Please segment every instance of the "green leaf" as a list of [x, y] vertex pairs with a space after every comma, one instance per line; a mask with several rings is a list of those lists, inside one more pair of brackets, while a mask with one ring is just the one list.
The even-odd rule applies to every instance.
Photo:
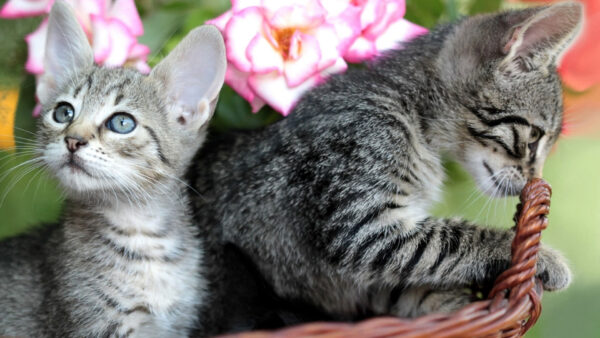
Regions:
[[458, 19], [460, 16], [458, 5], [458, 1], [456, 0], [446, 0], [446, 13], [447, 17], [450, 21], [454, 21]]
[[30, 75], [25, 77], [21, 84], [15, 119], [15, 131], [17, 150], [13, 152], [0, 151], [0, 219], [6, 222], [0, 221], [0, 238], [17, 234], [41, 223], [55, 222], [58, 218], [62, 204], [60, 191], [55, 181], [43, 170], [35, 169], [35, 165], [24, 163], [28, 160], [32, 159], [30, 146], [35, 137], [33, 134], [36, 130], [37, 120], [32, 117], [32, 111], [35, 105], [34, 95], [35, 91], [35, 78]]
[[36, 103], [35, 100], [35, 93], [36, 85], [34, 76], [30, 75], [24, 77], [19, 90], [19, 96], [15, 116], [15, 127], [14, 132], [17, 147], [24, 145], [20, 140], [28, 139], [32, 139], [32, 133], [35, 133], [36, 129], [37, 120], [33, 118], [32, 113]]
[[412, 22], [428, 28], [431, 28], [435, 26], [445, 12], [446, 8], [443, 0], [410, 0], [406, 2], [406, 13], [405, 18]]
[[216, 17], [221, 13], [209, 9], [203, 8], [198, 8], [188, 12], [188, 15], [185, 22], [183, 26], [183, 31], [186, 33], [196, 27], [203, 25], [208, 20]]
[[27, 57], [27, 46], [24, 40], [25, 36], [35, 30], [41, 21], [41, 18], [24, 18], [13, 20], [0, 19], [0, 46], [2, 46], [2, 53], [0, 53], [0, 87], [15, 87], [19, 85], [25, 73], [24, 67]]
[[482, 13], [486, 13], [498, 11], [502, 3], [502, 0], [473, 0], [470, 5], [468, 10], [468, 14], [471, 15]]
[[148, 62], [152, 65], [157, 64], [156, 56], [161, 54], [163, 48], [169, 40], [182, 26], [185, 20], [186, 14], [184, 11], [172, 10], [158, 10], [146, 16], [143, 20], [142, 19], [145, 31], [144, 35], [139, 38], [139, 42], [148, 46], [152, 52]]

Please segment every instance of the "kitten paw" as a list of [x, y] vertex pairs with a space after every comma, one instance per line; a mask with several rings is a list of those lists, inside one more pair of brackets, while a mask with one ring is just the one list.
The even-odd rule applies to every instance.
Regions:
[[441, 313], [448, 314], [456, 311], [476, 300], [476, 298], [470, 289], [462, 289], [444, 290], [432, 291], [426, 295], [419, 306], [419, 315], [424, 315], [434, 313]]
[[537, 276], [542, 282], [544, 290], [551, 291], [562, 290], [568, 287], [572, 279], [572, 274], [567, 264], [565, 259], [561, 253], [553, 249], [546, 246], [541, 246], [538, 255], [537, 272]]

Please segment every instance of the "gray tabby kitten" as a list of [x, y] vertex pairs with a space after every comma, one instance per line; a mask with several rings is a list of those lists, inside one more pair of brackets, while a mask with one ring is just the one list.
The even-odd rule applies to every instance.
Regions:
[[204, 140], [206, 127], [224, 79], [226, 65], [223, 40], [214, 27], [202, 27], [192, 31], [147, 77], [133, 70], [100, 68], [94, 65], [93, 52], [71, 9], [66, 4], [56, 1], [50, 14], [45, 59], [46, 72], [40, 80], [37, 95], [43, 106], [38, 135], [39, 157], [59, 180], [68, 195], [60, 223], [0, 243], [0, 335], [42, 337], [180, 337], [188, 335], [197, 325], [197, 312], [205, 303], [207, 284], [202, 265], [203, 250], [190, 211], [185, 184], [181, 179], [191, 159]]
[[[188, 176], [202, 197], [194, 200], [201, 231], [222, 246], [235, 245], [252, 260], [277, 295], [288, 300], [304, 300], [337, 319], [355, 319], [367, 314], [391, 314], [408, 317], [439, 311], [450, 311], [472, 300], [471, 294], [462, 291], [466, 285], [488, 286], [509, 264], [513, 231], [481, 227], [466, 220], [432, 218], [427, 210], [439, 199], [445, 172], [441, 160], [444, 153], [462, 164], [474, 177], [483, 192], [516, 195], [528, 179], [541, 175], [544, 160], [561, 132], [562, 113], [561, 84], [556, 71], [557, 61], [575, 38], [582, 21], [582, 6], [574, 2], [474, 17], [441, 27], [393, 52], [366, 69], [352, 69], [306, 94], [289, 117], [264, 129], [207, 141], [211, 144], [200, 151]], [[565, 289], [572, 276], [561, 255], [547, 247], [541, 248], [537, 269], [545, 290]]]

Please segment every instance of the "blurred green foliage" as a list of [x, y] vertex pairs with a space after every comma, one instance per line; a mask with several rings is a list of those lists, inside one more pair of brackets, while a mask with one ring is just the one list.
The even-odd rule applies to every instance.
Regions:
[[[597, 319], [600, 312], [600, 212], [600, 143], [598, 138], [560, 139], [557, 149], [546, 164], [545, 177], [554, 187], [549, 229], [542, 234], [544, 242], [562, 251], [570, 260], [575, 276], [573, 285], [566, 292], [544, 295], [542, 318], [527, 337], [600, 337], [600, 323]], [[24, 75], [23, 67], [27, 53], [23, 37], [36, 28], [40, 18], [20, 20], [0, 20], [0, 45], [4, 46], [0, 58], [0, 87], [20, 87], [21, 91], [17, 114], [15, 134], [21, 151], [0, 151], [0, 238], [17, 234], [41, 223], [57, 221], [62, 206], [61, 192], [56, 183], [42, 171], [23, 164], [31, 158], [27, 148], [35, 128], [35, 120], [31, 118], [35, 85], [33, 77]], [[192, 29], [228, 9], [230, 3], [225, 0], [180, 0], [176, 1], [156, 0], [139, 0], [138, 5], [143, 18], [145, 34], [139, 41], [151, 47], [150, 65], [155, 65]], [[469, 175], [454, 163], [447, 163], [448, 178], [443, 201], [435, 207], [435, 214], [442, 216], [458, 216], [492, 226], [510, 227], [516, 199], [492, 200], [478, 193]], [[507, 5], [500, 0], [407, 0], [406, 19], [429, 28], [441, 22], [453, 21], [464, 15], [491, 12]], [[252, 114], [248, 103], [225, 85], [211, 125], [214, 132], [232, 129], [245, 129], [258, 128], [277, 120], [282, 117], [267, 107], [256, 114]]]

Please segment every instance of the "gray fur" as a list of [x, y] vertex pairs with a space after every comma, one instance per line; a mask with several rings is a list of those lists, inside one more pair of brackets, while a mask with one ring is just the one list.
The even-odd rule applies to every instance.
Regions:
[[[481, 227], [461, 219], [438, 219], [430, 216], [428, 210], [440, 196], [444, 175], [441, 157], [445, 154], [459, 162], [474, 176], [480, 188], [493, 195], [515, 195], [530, 177], [539, 176], [549, 150], [560, 134], [562, 118], [561, 84], [555, 68], [560, 55], [576, 35], [582, 19], [581, 5], [571, 3], [469, 18], [441, 27], [407, 44], [404, 49], [390, 53], [365, 69], [355, 69], [334, 77], [305, 95], [287, 118], [262, 130], [212, 138], [198, 155], [188, 176], [201, 197], [193, 199], [201, 231], [216, 246], [234, 245], [250, 258], [278, 296], [290, 300], [304, 300], [337, 319], [355, 319], [365, 314], [392, 314], [404, 316], [451, 310], [471, 300], [461, 289], [474, 285], [488, 287], [509, 264], [513, 231]], [[570, 283], [571, 273], [559, 254], [542, 246], [537, 270], [546, 290], [564, 289]], [[210, 274], [219, 276], [219, 254], [211, 255]], [[211, 312], [218, 312], [218, 294]], [[552, 20], [560, 20], [560, 25], [548, 27]], [[220, 296], [225, 299], [230, 291], [223, 289]]]
[[[37, 89], [44, 109], [39, 121], [37, 140], [39, 160], [57, 177], [67, 195], [60, 223], [0, 242], [0, 335], [42, 337], [183, 337], [199, 327], [197, 312], [205, 303], [207, 283], [203, 271], [203, 249], [191, 213], [185, 184], [181, 179], [193, 155], [204, 141], [205, 127], [224, 77], [225, 63], [223, 41], [215, 27], [202, 27], [192, 31], [148, 77], [133, 70], [101, 68], [93, 65], [91, 49], [70, 8], [58, 0], [50, 13], [46, 64], [50, 64]], [[119, 134], [109, 129], [107, 123], [115, 113], [129, 113], [138, 125], [129, 134]], [[55, 110], [66, 103], [73, 107], [74, 117], [70, 122], [61, 123], [53, 118]], [[180, 84], [185, 84], [187, 91], [195, 93], [195, 100], [177, 95]], [[80, 141], [77, 151], [68, 150], [69, 139]], [[192, 61], [198, 64], [194, 73], [182, 72]], [[199, 73], [202, 67], [209, 69], [203, 74]]]

